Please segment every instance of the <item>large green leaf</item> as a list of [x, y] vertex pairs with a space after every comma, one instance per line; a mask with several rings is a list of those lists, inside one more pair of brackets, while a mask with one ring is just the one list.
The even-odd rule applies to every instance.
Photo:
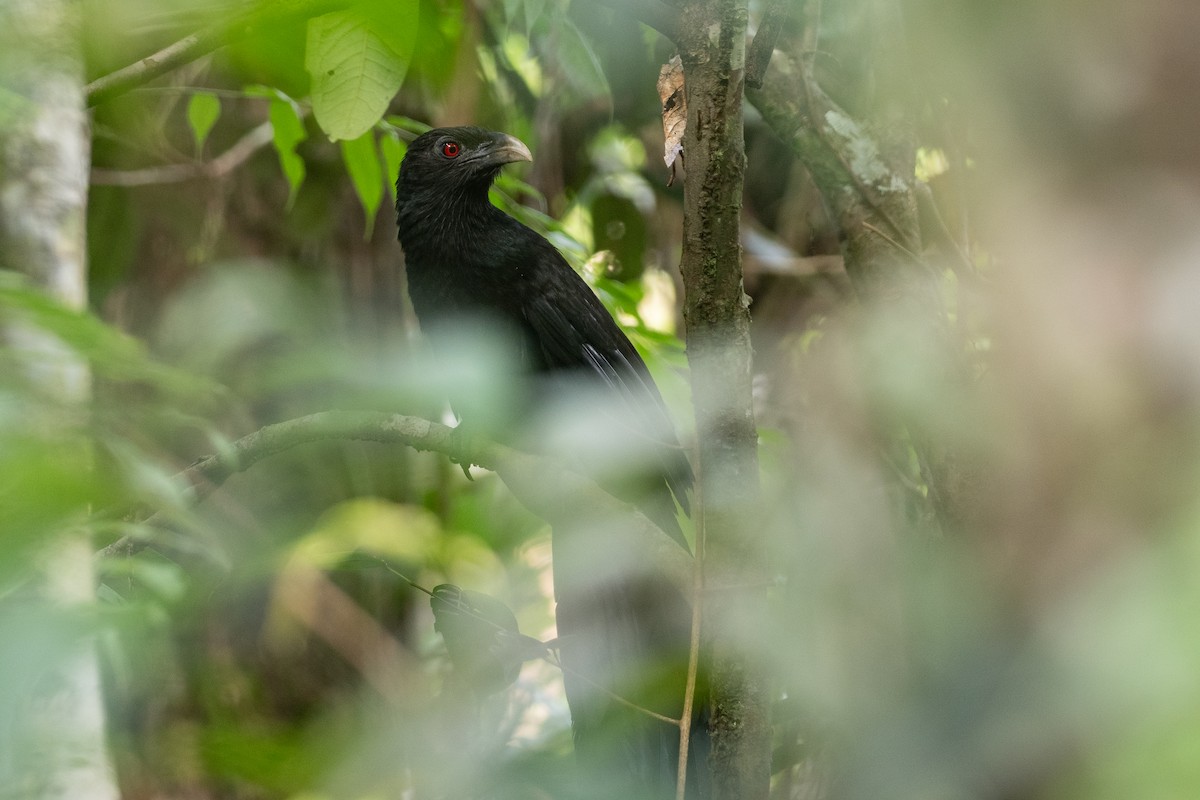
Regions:
[[305, 161], [296, 153], [296, 148], [308, 135], [294, 103], [286, 99], [276, 97], [270, 102], [269, 117], [273, 131], [273, 143], [279, 159], [282, 170], [289, 184], [289, 194], [288, 205], [291, 206], [306, 174]]
[[369, 130], [360, 136], [352, 140], [341, 141], [341, 150], [345, 166], [366, 215], [365, 237], [369, 238], [373, 226], [376, 213], [381, 203], [383, 191], [383, 174], [379, 156], [375, 146], [373, 130]]
[[415, 45], [418, 4], [413, 0], [388, 4], [380, 0], [367, 0], [348, 9], [313, 18], [308, 24], [305, 65], [311, 77], [314, 114], [318, 123], [332, 140], [358, 138], [381, 118], [392, 98], [400, 88]]

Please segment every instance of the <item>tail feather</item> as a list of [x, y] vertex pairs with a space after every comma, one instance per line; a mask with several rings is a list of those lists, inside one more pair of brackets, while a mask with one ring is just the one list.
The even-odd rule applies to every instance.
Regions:
[[[571, 709], [576, 755], [590, 796], [643, 798], [658, 800], [675, 797], [679, 746], [679, 727], [645, 712], [677, 720], [682, 712], [690, 626], [690, 608], [680, 593], [667, 583], [643, 578], [615, 583], [575, 593], [560, 593], [557, 611], [560, 647], [567, 697]], [[707, 797], [708, 732], [703, 715], [697, 715], [689, 745], [688, 799], [697, 800]], [[703, 695], [694, 707], [704, 708]], [[615, 694], [638, 709], [614, 698]]]

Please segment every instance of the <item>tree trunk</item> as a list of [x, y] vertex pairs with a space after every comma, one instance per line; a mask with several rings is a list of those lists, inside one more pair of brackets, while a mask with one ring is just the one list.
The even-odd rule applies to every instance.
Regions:
[[753, 541], [759, 493], [756, 432], [751, 393], [752, 361], [747, 298], [743, 291], [739, 234], [745, 161], [742, 114], [747, 9], [745, 0], [695, 0], [685, 5], [678, 43], [686, 81], [687, 125], [683, 149], [685, 162], [682, 272], [687, 346], [699, 441], [699, 482], [697, 520], [697, 557], [702, 559], [706, 599], [703, 606], [712, 709], [711, 713], [713, 797], [746, 800], [766, 797], [769, 789], [770, 734], [766, 672], [753, 660], [746, 636], [765, 615], [764, 592], [749, 587], [764, 586], [761, 543]]
[[[81, 308], [86, 304], [85, 225], [89, 148], [80, 57], [78, 5], [70, 0], [10, 0], [0, 6], [0, 158], [0, 254], [4, 268], [16, 269], [68, 307]], [[4, 720], [7, 730], [0, 746], [0, 782], [10, 797], [110, 800], [119, 796], [104, 745], [104, 715], [98, 665], [93, 640], [80, 637], [68, 657], [45, 665], [35, 688], [25, 699], [15, 718]], [[87, 367], [47, 333], [11, 325], [2, 332], [27, 367], [38, 390], [58, 403], [85, 404], [89, 393]], [[92, 549], [88, 534], [75, 531], [47, 544], [40, 558], [42, 569], [35, 602], [70, 611], [93, 600]], [[5, 645], [36, 655], [35, 643], [8, 640]], [[86, 463], [88, 453], [80, 451], [80, 462]]]

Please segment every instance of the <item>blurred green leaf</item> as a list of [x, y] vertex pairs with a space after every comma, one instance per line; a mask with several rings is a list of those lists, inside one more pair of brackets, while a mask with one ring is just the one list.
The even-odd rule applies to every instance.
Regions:
[[406, 151], [406, 145], [395, 132], [389, 130], [379, 138], [379, 145], [385, 166], [385, 177], [392, 203], [396, 203], [396, 191], [395, 182], [398, 176], [401, 162]]
[[524, 0], [523, 5], [524, 11], [526, 35], [529, 35], [541, 17], [545, 10], [547, 0]]
[[221, 108], [219, 99], [216, 95], [206, 92], [197, 92], [191, 96], [187, 108], [187, 120], [193, 134], [197, 159], [201, 156], [206, 141], [212, 129], [220, 116]]
[[369, 130], [353, 140], [343, 140], [340, 144], [343, 161], [366, 216], [364, 239], [369, 238], [374, 224], [374, 219], [382, 200], [383, 190], [383, 174], [379, 156], [376, 150], [373, 131]]
[[27, 118], [36, 107], [30, 100], [23, 95], [0, 85], [0, 133], [22, 118]]
[[290, 558], [305, 565], [320, 568], [332, 568], [356, 551], [373, 554], [385, 558], [421, 564], [428, 558], [437, 542], [441, 527], [435, 516], [423, 508], [371, 498], [362, 498], [343, 502], [332, 508], [321, 517], [312, 531], [295, 543]]
[[[149, 591], [157, 600], [166, 603], [174, 603], [183, 598], [187, 588], [186, 576], [181, 566], [151, 554], [140, 554], [131, 558], [111, 558], [101, 562], [104, 578], [110, 584], [132, 581]], [[116, 596], [123, 604], [128, 598], [108, 585], [109, 597]]]
[[609, 83], [597, 56], [590, 43], [570, 20], [563, 16], [560, 23], [557, 55], [566, 77], [573, 91], [561, 93], [561, 97], [569, 99], [574, 105], [598, 97], [608, 97], [612, 94]]
[[271, 100], [269, 108], [269, 117], [273, 131], [273, 144], [279, 159], [281, 168], [289, 186], [288, 208], [292, 206], [298, 191], [304, 180], [306, 173], [305, 163], [296, 151], [297, 146], [307, 138], [307, 133], [296, 106], [289, 100], [277, 97]]
[[113, 380], [146, 383], [166, 392], [192, 399], [214, 398], [224, 392], [218, 385], [197, 376], [156, 361], [149, 356], [142, 342], [104, 323], [90, 313], [70, 309], [29, 284], [23, 277], [15, 273], [0, 270], [0, 309], [18, 315], [32, 325], [56, 336], [69, 347], [88, 360], [90, 366], [97, 373]]
[[230, 778], [240, 778], [273, 790], [289, 794], [301, 791], [317, 782], [324, 760], [324, 753], [306, 745], [304, 738], [297, 733], [286, 729], [265, 729], [233, 724], [213, 724], [203, 729], [201, 746], [205, 761], [214, 774]]

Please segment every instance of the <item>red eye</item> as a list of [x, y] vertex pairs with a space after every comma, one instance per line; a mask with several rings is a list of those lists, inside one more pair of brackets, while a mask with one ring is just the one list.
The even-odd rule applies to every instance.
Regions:
[[448, 158], [456, 158], [460, 153], [460, 147], [458, 143], [451, 141], [449, 141], [442, 144], [441, 149], [443, 155]]

